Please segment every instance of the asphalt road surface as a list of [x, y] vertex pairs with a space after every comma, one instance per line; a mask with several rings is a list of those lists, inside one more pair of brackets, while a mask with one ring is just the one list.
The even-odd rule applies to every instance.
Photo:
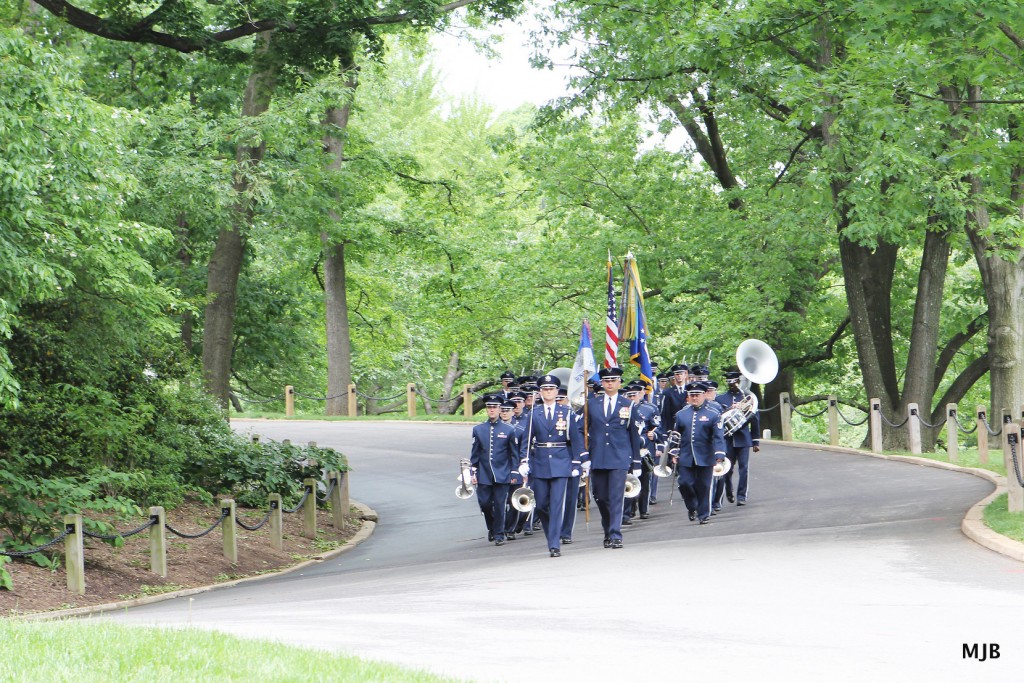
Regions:
[[[970, 475], [868, 457], [769, 445], [753, 456], [749, 505], [729, 505], [706, 526], [688, 522], [677, 491], [671, 506], [665, 479], [650, 518], [625, 528], [623, 550], [603, 549], [599, 515], [593, 506], [589, 530], [580, 514], [573, 539], [560, 558], [549, 558], [541, 533], [496, 547], [488, 542], [476, 501], [455, 498], [459, 458], [469, 455], [470, 425], [442, 423], [233, 421], [236, 430], [338, 448], [350, 458], [352, 497], [376, 509], [381, 519], [374, 536], [353, 551], [304, 571], [231, 588], [129, 610], [106, 617], [139, 624], [189, 625], [361, 655], [477, 681], [670, 681], [713, 676], [718, 680], [978, 681], [1018, 679], [1024, 659], [1024, 565], [971, 543], [958, 529], [965, 511], [992, 490], [991, 484]], [[964, 657], [965, 648], [978, 644], [977, 657]]]

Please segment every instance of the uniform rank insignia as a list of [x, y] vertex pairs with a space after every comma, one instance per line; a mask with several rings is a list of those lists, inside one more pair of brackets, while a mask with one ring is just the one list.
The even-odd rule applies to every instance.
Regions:
[[564, 417], [559, 416], [559, 417], [556, 423], [556, 429], [560, 435], [566, 430], [567, 424]]
[[630, 407], [622, 407], [619, 412], [619, 418], [625, 420], [629, 419], [630, 413]]
[[702, 415], [699, 417], [699, 421], [704, 422], [708, 421], [708, 417], [706, 415]]
[[498, 433], [497, 436], [497, 438], [507, 438], [507, 435], [504, 433]]

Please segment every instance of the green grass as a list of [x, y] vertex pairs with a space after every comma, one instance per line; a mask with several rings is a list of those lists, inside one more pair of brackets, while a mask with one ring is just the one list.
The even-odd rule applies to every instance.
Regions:
[[71, 621], [59, 622], [27, 622], [0, 619], [0, 639], [3, 655], [0, 659], [0, 681], [136, 682], [151, 683], [186, 681], [224, 683], [262, 681], [303, 683], [321, 681], [417, 681], [429, 682], [456, 680], [399, 667], [321, 651], [311, 650], [265, 641], [251, 640], [195, 629], [165, 629], [134, 627], [98, 622]]
[[1008, 496], [1005, 494], [997, 497], [984, 511], [984, 520], [986, 525], [997, 533], [1017, 541], [1024, 542], [1024, 515], [1017, 513], [1009, 513], [1008, 508]]

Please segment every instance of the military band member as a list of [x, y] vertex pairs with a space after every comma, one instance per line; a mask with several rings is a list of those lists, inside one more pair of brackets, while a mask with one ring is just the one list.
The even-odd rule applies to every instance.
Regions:
[[528, 477], [535, 496], [535, 518], [540, 522], [546, 538], [551, 557], [560, 557], [560, 541], [563, 524], [567, 481], [573, 475], [579, 475], [581, 467], [580, 454], [583, 450], [582, 424], [572, 419], [572, 411], [566, 406], [558, 405], [556, 399], [560, 380], [552, 375], [545, 375], [538, 380], [542, 400], [531, 412], [526, 459], [519, 465], [519, 473]]
[[[658, 436], [659, 444], [666, 436], [660, 428], [666, 391], [669, 389], [669, 385], [671, 374], [666, 371], [657, 373], [657, 385], [652, 394], [651, 403], [657, 408], [659, 419], [659, 432]], [[657, 504], [657, 492], [659, 477], [652, 475], [649, 503], [651, 505]]]
[[688, 404], [685, 388], [688, 376], [688, 366], [684, 364], [677, 364], [670, 367], [671, 377], [671, 385], [663, 394], [661, 418], [661, 423], [664, 436], [674, 423], [675, 415]]
[[[760, 452], [759, 443], [760, 425], [758, 413], [755, 409], [748, 421], [730, 436], [726, 436], [726, 453], [733, 466], [727, 474], [719, 480], [724, 480], [724, 492], [729, 502], [742, 506], [746, 504], [749, 484], [749, 462], [751, 450], [755, 453]], [[746, 396], [740, 389], [741, 372], [729, 371], [724, 374], [728, 391], [716, 400], [727, 411]], [[735, 498], [733, 491], [732, 476], [735, 469], [738, 477]], [[721, 493], [717, 501], [721, 504]]]
[[516, 429], [511, 425], [503, 422], [499, 419], [501, 400], [497, 394], [489, 394], [484, 397], [487, 420], [473, 428], [470, 462], [479, 505], [484, 517], [488, 532], [488, 540], [499, 546], [505, 544], [505, 511], [512, 471], [520, 466], [520, 445]]
[[673, 421], [674, 428], [681, 434], [679, 456], [673, 460], [678, 463], [679, 489], [691, 520], [698, 519], [701, 525], [710, 521], [714, 465], [725, 458], [725, 441], [719, 412], [707, 406], [705, 399], [706, 386], [697, 382], [691, 382], [686, 387], [689, 405], [678, 412]]
[[[521, 532], [527, 514], [515, 509], [512, 505], [513, 494], [517, 488], [523, 485], [524, 481], [517, 469], [513, 469], [510, 475], [509, 490], [506, 502], [505, 513], [505, 541], [515, 540], [516, 534]], [[520, 462], [522, 457], [522, 450], [525, 443], [525, 435], [522, 428], [513, 422], [515, 403], [510, 400], [506, 400], [501, 404], [499, 415], [501, 421], [514, 426], [520, 443]]]
[[[586, 494], [585, 487], [581, 487], [581, 479], [583, 475], [582, 462], [580, 467], [574, 469], [566, 484], [566, 490], [562, 528], [560, 534], [560, 541], [562, 545], [571, 544], [573, 540], [573, 531], [577, 510], [581, 508], [580, 501]], [[570, 418], [578, 435], [578, 438], [582, 439], [582, 411], [578, 412], [570, 411]], [[579, 448], [582, 452], [582, 443]], [[568, 406], [568, 399], [565, 404]]]
[[646, 400], [646, 384], [641, 381], [635, 381], [628, 384], [623, 392], [626, 398], [634, 402], [636, 419], [634, 425], [641, 433], [643, 444], [641, 448], [641, 457], [640, 492], [638, 496], [624, 502], [623, 525], [629, 525], [638, 512], [640, 519], [647, 519], [649, 515], [649, 506], [650, 486], [654, 467], [653, 454], [656, 448], [657, 434], [657, 425], [660, 421], [656, 407]]
[[633, 423], [636, 419], [633, 403], [620, 394], [622, 368], [602, 368], [598, 373], [605, 396], [595, 396], [589, 399], [587, 409], [586, 428], [589, 440], [589, 453], [582, 458], [591, 462], [590, 475], [595, 496], [601, 516], [605, 548], [622, 548], [621, 526], [626, 475], [631, 469], [638, 477], [641, 469], [640, 450], [643, 444], [641, 435]]
[[503, 400], [508, 400], [515, 391], [513, 387], [515, 383], [516, 377], [511, 371], [507, 370], [500, 375], [500, 381], [502, 385], [502, 389], [498, 393]]

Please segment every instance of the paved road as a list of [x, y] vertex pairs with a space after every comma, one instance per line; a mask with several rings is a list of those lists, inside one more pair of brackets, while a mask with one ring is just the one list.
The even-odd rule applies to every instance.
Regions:
[[[974, 476], [867, 457], [768, 445], [755, 457], [749, 506], [729, 506], [706, 527], [687, 522], [681, 504], [668, 505], [666, 488], [651, 518], [626, 529], [624, 550], [604, 550], [595, 506], [589, 532], [579, 520], [575, 542], [557, 559], [549, 558], [540, 534], [498, 547], [486, 543], [477, 504], [454, 497], [458, 458], [468, 452], [470, 426], [457, 424], [269, 422], [235, 422], [235, 429], [339, 448], [348, 455], [353, 469], [351, 494], [378, 511], [381, 521], [372, 539], [336, 560], [296, 574], [195, 596], [190, 615], [187, 599], [168, 601], [110, 617], [135, 623], [200, 626], [353, 653], [480, 681], [623, 681], [638, 675], [657, 681], [713, 675], [730, 680], [806, 680], [823, 675], [832, 680], [981, 681], [1017, 677], [1024, 659], [1024, 565], [975, 545], [958, 531], [966, 509], [991, 491], [991, 485]], [[998, 643], [1000, 657], [982, 662], [963, 658], [963, 643]]]

